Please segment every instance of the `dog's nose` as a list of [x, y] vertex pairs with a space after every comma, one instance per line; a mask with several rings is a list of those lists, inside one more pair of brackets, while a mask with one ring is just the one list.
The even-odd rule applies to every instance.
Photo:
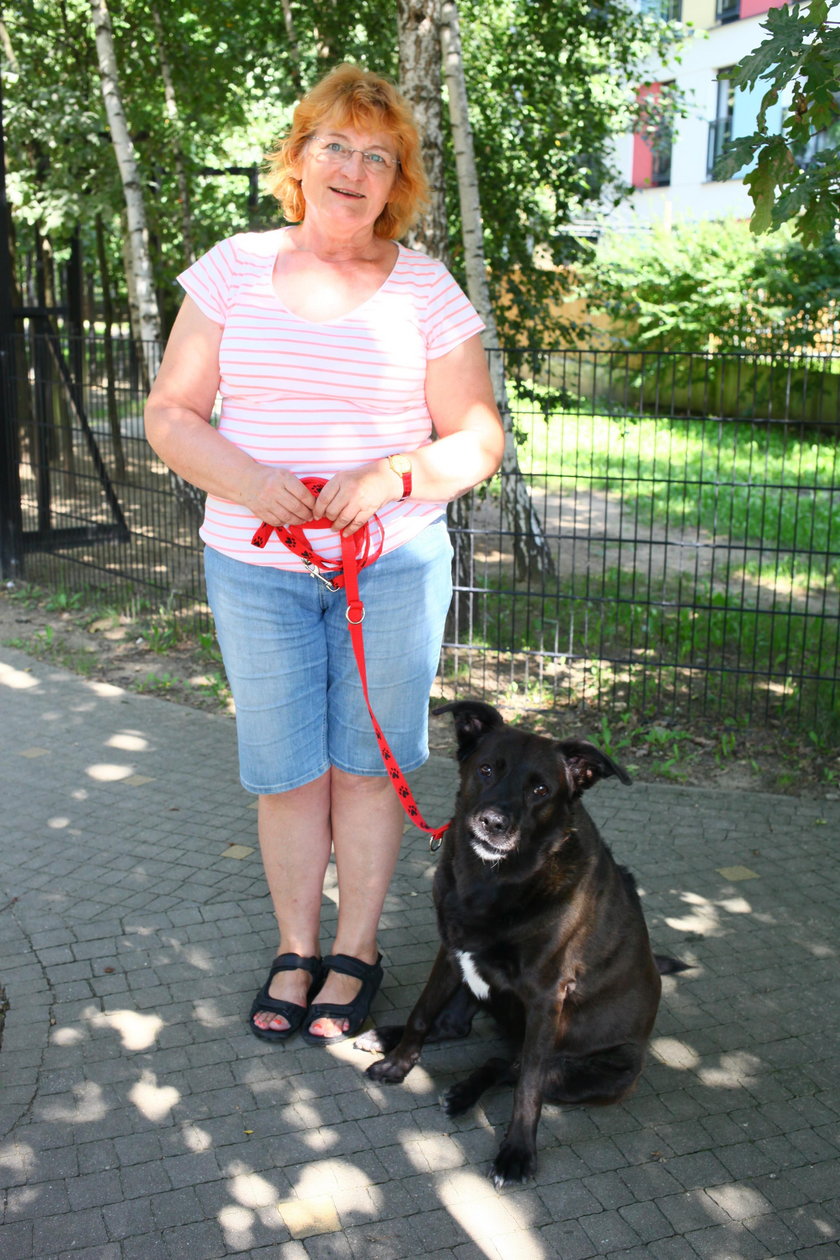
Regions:
[[499, 835], [503, 834], [508, 830], [509, 824], [509, 820], [507, 814], [496, 808], [488, 808], [481, 811], [478, 817], [479, 824], [484, 830], [486, 834], [491, 834]]

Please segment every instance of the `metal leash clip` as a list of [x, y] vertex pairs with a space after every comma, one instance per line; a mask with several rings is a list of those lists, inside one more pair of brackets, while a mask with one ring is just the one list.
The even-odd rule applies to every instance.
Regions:
[[302, 563], [310, 575], [324, 584], [326, 588], [332, 592], [336, 592], [340, 589], [329, 576], [325, 575], [315, 564], [306, 558], [300, 557]]

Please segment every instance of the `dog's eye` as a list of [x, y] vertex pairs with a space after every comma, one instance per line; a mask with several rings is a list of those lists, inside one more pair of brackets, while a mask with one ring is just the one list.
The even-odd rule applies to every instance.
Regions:
[[536, 799], [541, 799], [549, 795], [550, 789], [545, 783], [537, 783], [532, 789], [532, 794]]
[[479, 766], [477, 772], [479, 777], [487, 781], [493, 778], [493, 767], [486, 763]]

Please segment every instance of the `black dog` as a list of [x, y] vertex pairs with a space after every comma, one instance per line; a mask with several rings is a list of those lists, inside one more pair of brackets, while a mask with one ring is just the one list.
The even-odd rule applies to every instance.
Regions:
[[369, 1078], [399, 1084], [419, 1058], [424, 1041], [467, 1035], [478, 1006], [486, 1004], [516, 1045], [515, 1060], [492, 1059], [447, 1092], [443, 1105], [453, 1117], [473, 1105], [487, 1088], [498, 1083], [515, 1083], [513, 1117], [492, 1169], [496, 1187], [532, 1176], [536, 1167], [536, 1131], [543, 1103], [612, 1103], [628, 1095], [638, 1078], [659, 1003], [662, 971], [683, 969], [676, 960], [654, 958], [633, 877], [616, 863], [579, 798], [597, 779], [614, 776], [629, 784], [627, 773], [587, 741], [555, 741], [506, 725], [496, 709], [476, 701], [449, 703], [434, 712], [454, 714], [461, 779], [454, 821], [447, 834], [434, 881], [434, 897], [442, 945], [424, 989], [405, 1027], [379, 1027], [355, 1042], [362, 1049], [386, 1052], [386, 1057], [367, 1068]]

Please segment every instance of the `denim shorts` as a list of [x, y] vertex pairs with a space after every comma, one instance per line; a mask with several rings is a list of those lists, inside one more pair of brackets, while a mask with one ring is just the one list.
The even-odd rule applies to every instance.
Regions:
[[[315, 780], [333, 766], [356, 775], [377, 776], [386, 774], [363, 695], [346, 616], [345, 591], [333, 592], [309, 574], [241, 562], [206, 547], [205, 566], [208, 597], [235, 706], [241, 782], [246, 791], [258, 794], [282, 793]], [[363, 628], [369, 696], [373, 710], [400, 768], [407, 773], [420, 767], [428, 758], [428, 700], [438, 666], [445, 621], [452, 594], [451, 547], [444, 520], [425, 527], [418, 536], [380, 558], [359, 575], [360, 595], [366, 610]]]

